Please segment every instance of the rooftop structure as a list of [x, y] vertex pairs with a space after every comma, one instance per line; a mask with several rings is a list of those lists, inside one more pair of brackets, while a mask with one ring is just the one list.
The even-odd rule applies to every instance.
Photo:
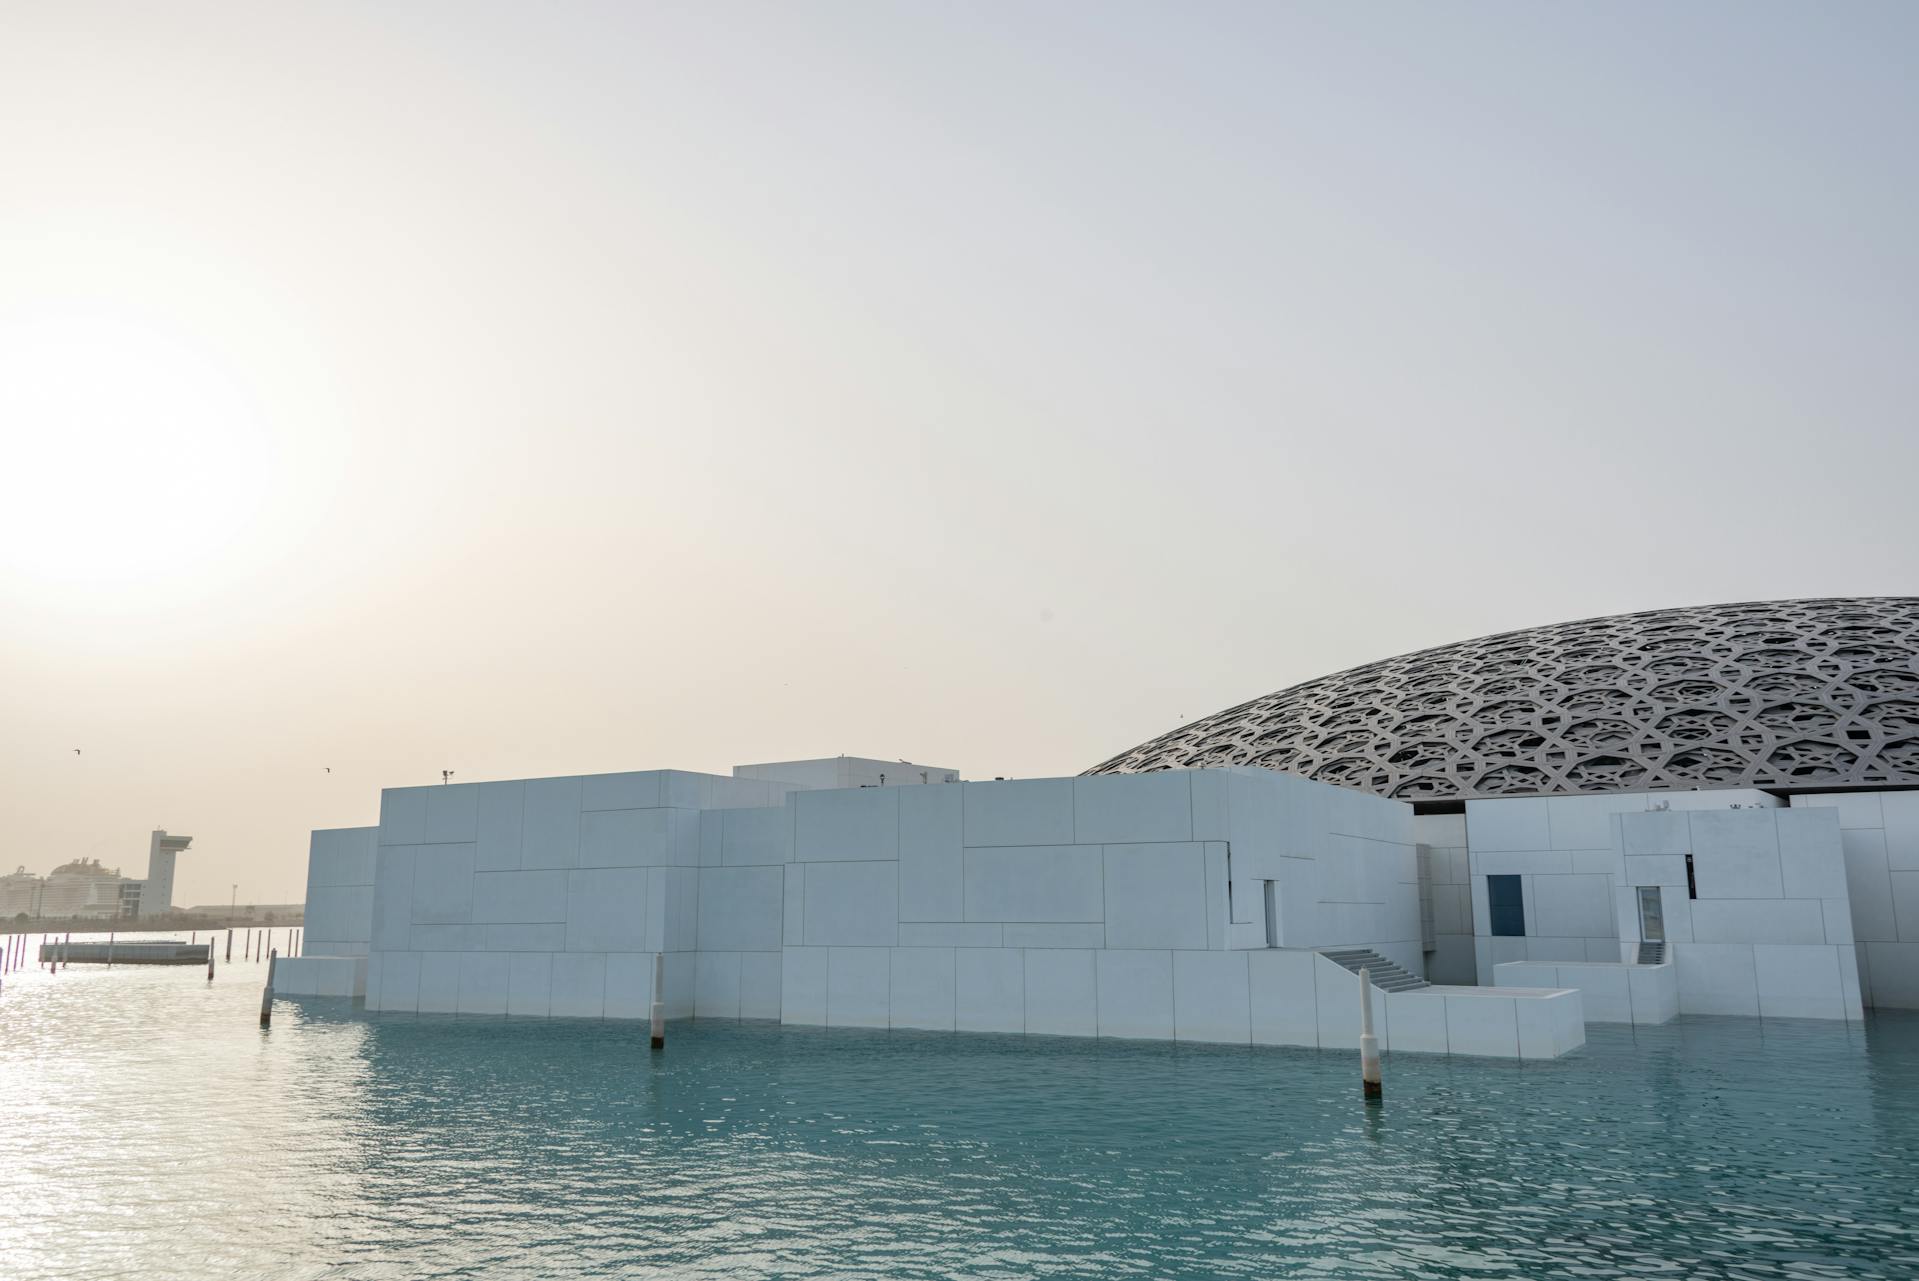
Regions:
[[1406, 800], [1731, 788], [1819, 791], [1919, 786], [1919, 597], [1864, 597], [1728, 604], [1603, 617], [1495, 635], [1372, 663], [1281, 690], [1179, 727], [1092, 768], [1093, 774], [1254, 765]]

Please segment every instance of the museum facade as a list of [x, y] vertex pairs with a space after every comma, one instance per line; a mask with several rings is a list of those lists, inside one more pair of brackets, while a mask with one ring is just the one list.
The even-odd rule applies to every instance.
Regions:
[[1347, 1047], [1356, 1044], [1360, 968], [1379, 986], [1381, 1042], [1400, 1050], [1551, 1058], [1583, 1043], [1586, 1021], [1660, 1023], [1679, 1013], [1857, 1020], [1869, 1006], [1919, 1007], [1919, 790], [1917, 600], [1873, 598], [1724, 606], [1602, 619], [1491, 638], [1353, 669], [1183, 726], [1078, 777], [963, 782], [952, 769], [844, 757], [740, 766], [729, 777], [669, 770], [386, 789], [375, 826], [312, 834], [305, 956], [282, 968], [281, 991], [363, 997], [368, 1010], [641, 1019], [650, 1007], [653, 956], [664, 955], [668, 1015], [809, 1024]]

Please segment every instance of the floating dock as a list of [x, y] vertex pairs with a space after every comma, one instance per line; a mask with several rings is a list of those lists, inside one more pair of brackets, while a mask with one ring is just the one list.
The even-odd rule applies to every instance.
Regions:
[[41, 944], [38, 955], [40, 962], [58, 960], [65, 963], [152, 965], [206, 965], [210, 959], [212, 944], [199, 944], [176, 940], [142, 940], [129, 942], [46, 942]]

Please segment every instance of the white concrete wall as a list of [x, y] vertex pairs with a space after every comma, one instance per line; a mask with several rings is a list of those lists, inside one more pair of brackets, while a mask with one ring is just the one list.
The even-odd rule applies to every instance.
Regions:
[[794, 862], [787, 870], [781, 1018], [793, 1023], [1243, 1041], [1250, 1039], [1255, 968], [1267, 953], [1264, 882], [1277, 882], [1282, 947], [1371, 946], [1419, 973], [1418, 888], [1409, 806], [1257, 769], [966, 783], [943, 787], [800, 793], [793, 798]]
[[[649, 771], [387, 790], [382, 795], [366, 993], [369, 1009], [580, 1017], [646, 1017], [651, 999], [652, 953], [667, 953], [665, 1002], [670, 1017], [694, 1013], [700, 885], [709, 842], [723, 868], [730, 811], [779, 805], [791, 784], [671, 771]], [[763, 987], [772, 967], [764, 961], [734, 971], [740, 982], [761, 981], [755, 1011], [772, 1009]]]
[[366, 974], [369, 962], [366, 955], [323, 955], [276, 959], [274, 963], [274, 987], [277, 996], [358, 997], [364, 995]]
[[1465, 813], [1422, 815], [1415, 818], [1415, 832], [1419, 845], [1422, 927], [1426, 956], [1426, 977], [1434, 983], [1473, 985], [1477, 980], [1469, 854]]
[[[1612, 815], [1645, 812], [1655, 805], [1679, 812], [1698, 808], [1724, 810], [1733, 805], [1775, 807], [1778, 799], [1752, 789], [1727, 791], [1634, 793], [1573, 797], [1528, 797], [1467, 801], [1466, 820], [1476, 975], [1489, 979], [1495, 965], [1511, 961], [1548, 962], [1625, 960], [1621, 939], [1637, 937], [1636, 916], [1630, 937], [1622, 932], [1617, 890], [1628, 883], [1619, 860]], [[1527, 933], [1524, 938], [1492, 936], [1486, 876], [1520, 874]]]
[[650, 954], [666, 952], [668, 1015], [814, 1023], [1239, 1040], [1252, 1037], [1254, 968], [1266, 962], [1265, 882], [1275, 883], [1279, 942], [1283, 947], [1369, 946], [1421, 972], [1417, 869], [1410, 806], [1258, 769], [807, 791], [790, 784], [658, 772], [387, 790], [378, 829], [315, 836], [315, 892], [333, 889], [335, 846], [370, 849], [368, 1008], [444, 1012], [643, 1017], [650, 999]]
[[[1585, 1044], [1584, 997], [1579, 990], [1549, 982], [1541, 984], [1508, 984], [1495, 988], [1445, 985], [1388, 994], [1375, 991], [1375, 1029], [1383, 1051], [1551, 1060]], [[1358, 976], [1323, 957], [1314, 956], [1314, 986], [1303, 994], [1296, 986], [1277, 989], [1269, 1000], [1272, 1009], [1301, 1011], [1309, 998], [1315, 1007], [1319, 1048], [1357, 1049]], [[1314, 1044], [1303, 1037], [1283, 1044]], [[1268, 953], [1252, 955], [1256, 967]], [[1280, 1026], [1297, 1026], [1289, 1019]]]
[[[1726, 808], [1619, 815], [1624, 876], [1618, 904], [1622, 938], [1630, 947], [1639, 939], [1639, 923], [1628, 886], [1661, 886], [1668, 949], [1677, 971], [1681, 1013], [1860, 1019], [1862, 1009], [1839, 826], [1831, 809]], [[1685, 855], [1692, 855], [1698, 898], [1687, 898]]]
[[[1720, 791], [1468, 802], [1468, 832], [1480, 974], [1512, 960], [1555, 964], [1626, 959], [1640, 938], [1634, 886], [1660, 886], [1669, 954], [1675, 966], [1681, 1013], [1830, 1018], [1861, 1018], [1859, 987], [1838, 822], [1828, 811], [1780, 809], [1776, 799], [1759, 793]], [[1485, 876], [1521, 874], [1527, 931], [1524, 938], [1491, 937]], [[1692, 855], [1698, 898], [1688, 898], [1686, 855]]]
[[1884, 791], [1795, 795], [1790, 801], [1794, 808], [1826, 808], [1837, 812], [1844, 858], [1853, 935], [1864, 1004], [1871, 1007], [1919, 1009], [1919, 792]]
[[377, 827], [314, 830], [311, 834], [304, 921], [305, 935], [304, 954], [314, 957], [365, 957], [369, 952], [372, 935], [374, 875], [379, 831]]
[[1573, 988], [1582, 992], [1584, 1019], [1591, 1021], [1637, 1024], [1658, 1024], [1670, 1021], [1680, 1013], [1678, 983], [1675, 964], [1642, 965], [1600, 962], [1570, 962], [1555, 964], [1527, 962], [1506, 962], [1495, 967], [1495, 984], [1510, 987]]

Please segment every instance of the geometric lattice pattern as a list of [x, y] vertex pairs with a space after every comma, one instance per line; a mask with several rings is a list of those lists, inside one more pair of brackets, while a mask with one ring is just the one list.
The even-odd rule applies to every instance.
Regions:
[[1919, 785], [1919, 598], [1873, 597], [1742, 603], [1604, 617], [1485, 637], [1365, 665], [1280, 691], [1182, 726], [1087, 771], [1092, 774], [1251, 764], [1406, 800], [1726, 787], [1830, 788]]

